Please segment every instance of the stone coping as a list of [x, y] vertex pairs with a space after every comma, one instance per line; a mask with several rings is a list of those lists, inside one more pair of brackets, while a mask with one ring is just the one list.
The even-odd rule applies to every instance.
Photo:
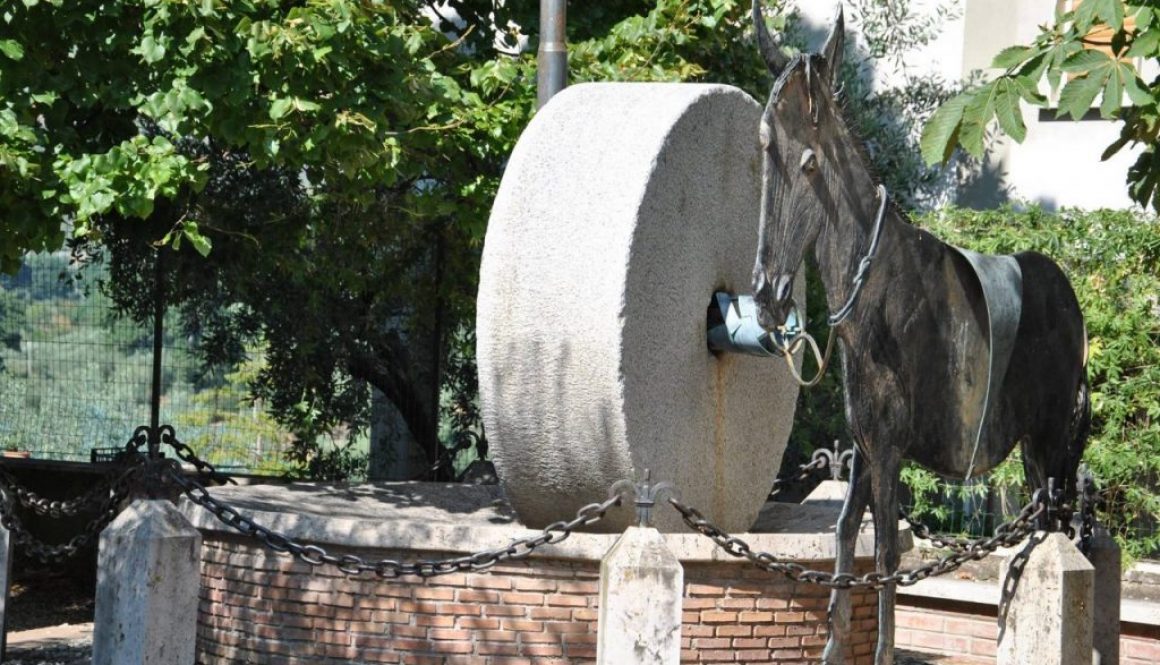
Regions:
[[[997, 580], [965, 580], [932, 577], [920, 581], [910, 587], [899, 587], [898, 594], [902, 597], [912, 597], [961, 602], [997, 607], [1000, 600], [1000, 587]], [[1125, 598], [1121, 600], [1121, 622], [1155, 626], [1160, 626], [1160, 603]]]
[[[466, 554], [505, 546], [510, 540], [538, 533], [519, 524], [499, 487], [415, 482], [379, 482], [351, 486], [322, 483], [301, 483], [210, 488], [211, 495], [231, 505], [260, 524], [296, 540], [361, 549], [404, 550]], [[764, 506], [752, 531], [742, 536], [755, 550], [766, 551], [781, 559], [798, 561], [833, 560], [836, 552], [835, 531], [837, 512], [833, 506], [769, 502]], [[577, 533], [561, 543], [540, 548], [535, 555], [548, 558], [599, 561], [619, 535], [614, 533]], [[668, 544], [680, 560], [687, 563], [744, 562], [729, 555], [705, 537], [689, 532], [664, 534]], [[236, 533], [206, 510], [183, 496], [178, 507], [202, 532]], [[856, 544], [855, 558], [873, 557], [873, 527], [866, 518]], [[912, 541], [909, 529], [900, 524], [901, 551], [911, 548]]]

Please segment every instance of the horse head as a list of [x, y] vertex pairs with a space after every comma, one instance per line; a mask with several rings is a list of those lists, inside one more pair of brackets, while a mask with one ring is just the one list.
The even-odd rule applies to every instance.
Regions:
[[791, 59], [781, 52], [767, 28], [762, 15], [762, 0], [753, 0], [753, 17], [760, 51], [775, 81], [761, 119], [760, 134], [763, 168], [759, 245], [753, 275], [753, 288], [761, 326], [772, 329], [784, 323], [792, 305], [793, 279], [807, 251], [813, 248], [819, 235], [837, 216], [836, 192], [846, 166], [842, 162], [847, 158], [836, 137], [843, 131], [834, 98], [844, 39], [843, 17], [840, 3], [835, 23], [820, 54], [802, 54]]

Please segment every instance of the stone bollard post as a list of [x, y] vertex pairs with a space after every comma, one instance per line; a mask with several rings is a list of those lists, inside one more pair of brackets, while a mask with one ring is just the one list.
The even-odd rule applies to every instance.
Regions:
[[1001, 596], [999, 611], [999, 633], [996, 665], [1092, 665], [1093, 590], [1094, 568], [1064, 533], [1035, 532], [1026, 544], [1006, 551], [1000, 566]]
[[0, 663], [6, 659], [8, 620], [8, 605], [10, 593], [12, 564], [14, 556], [14, 545], [10, 532], [7, 528], [0, 526], [0, 575]]
[[1089, 559], [1094, 568], [1094, 603], [1093, 648], [1098, 654], [1098, 665], [1118, 665], [1119, 659], [1121, 589], [1121, 552], [1117, 543], [1104, 528], [1097, 526], [1096, 531], [1092, 538]]
[[629, 527], [607, 552], [601, 564], [597, 659], [597, 665], [678, 665], [680, 658], [680, 635], [684, 581], [682, 566], [656, 529], [645, 527]]
[[131, 503], [100, 535], [92, 665], [190, 665], [194, 664], [198, 602], [201, 535], [169, 501], [148, 500]]

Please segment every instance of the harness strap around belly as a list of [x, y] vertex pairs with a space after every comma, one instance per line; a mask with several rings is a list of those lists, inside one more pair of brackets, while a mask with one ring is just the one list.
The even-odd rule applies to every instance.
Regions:
[[997, 256], [983, 254], [952, 246], [971, 266], [982, 288], [988, 319], [989, 357], [987, 387], [970, 463], [966, 477], [973, 475], [982, 438], [992, 411], [992, 402], [997, 398], [1007, 371], [1012, 354], [1021, 315], [1022, 295], [1022, 278], [1020, 266], [1014, 256]]

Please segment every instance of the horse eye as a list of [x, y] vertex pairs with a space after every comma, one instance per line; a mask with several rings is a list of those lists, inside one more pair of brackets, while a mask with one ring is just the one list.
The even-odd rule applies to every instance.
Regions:
[[817, 168], [818, 164], [816, 156], [812, 149], [807, 149], [802, 153], [801, 163], [800, 165], [802, 170], [807, 173], [813, 173]]

